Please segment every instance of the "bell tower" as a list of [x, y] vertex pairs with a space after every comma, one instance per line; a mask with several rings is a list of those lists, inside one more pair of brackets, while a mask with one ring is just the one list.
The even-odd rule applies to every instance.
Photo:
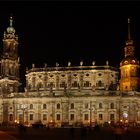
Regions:
[[120, 64], [120, 77], [121, 75], [120, 82], [120, 90], [123, 91], [138, 91], [140, 86], [139, 70], [140, 70], [139, 62], [135, 57], [134, 53], [135, 49], [135, 45], [134, 47], [133, 41], [131, 37], [130, 30], [130, 18], [128, 18], [128, 38], [125, 44], [124, 51], [124, 57]]
[[19, 80], [19, 69], [20, 63], [19, 65], [18, 48], [18, 37], [15, 33], [15, 30], [13, 26], [13, 19], [14, 18], [10, 17], [10, 24], [6, 31], [5, 33], [4, 31], [3, 42], [3, 50], [0, 63], [0, 93], [3, 95], [5, 95], [9, 94], [13, 92], [18, 92]]

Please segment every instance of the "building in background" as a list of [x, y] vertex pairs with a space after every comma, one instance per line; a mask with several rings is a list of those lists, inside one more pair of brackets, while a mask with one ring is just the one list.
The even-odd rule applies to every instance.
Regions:
[[29, 125], [33, 124], [37, 122], [41, 122], [45, 125], [49, 125], [54, 124], [55, 126], [68, 125], [93, 125], [96, 123], [102, 124], [108, 122], [116, 123], [121, 121], [123, 123], [140, 123], [140, 96], [139, 87], [140, 89], [139, 61], [135, 57], [134, 53], [135, 49], [133, 42], [130, 35], [130, 19], [128, 19], [128, 39], [124, 48], [125, 54], [124, 58], [120, 64], [120, 81], [119, 78], [119, 69], [114, 67], [110, 66], [108, 61], [106, 61], [106, 64], [102, 66], [96, 66], [95, 61], [93, 61], [91, 66], [85, 66], [82, 60], [79, 66], [72, 66], [70, 61], [67, 67], [60, 67], [57, 62], [55, 67], [49, 67], [45, 64], [44, 68], [36, 68], [34, 63], [31, 69], [26, 69], [26, 83], [25, 92], [18, 92], [18, 88], [20, 84], [19, 79], [19, 65], [20, 67], [18, 52], [18, 37], [15, 33], [15, 30], [12, 24], [13, 20], [10, 16], [10, 25], [7, 30], [4, 34], [3, 41], [3, 51], [0, 63], [0, 110], [0, 123], [5, 124], [23, 123], [24, 124]]

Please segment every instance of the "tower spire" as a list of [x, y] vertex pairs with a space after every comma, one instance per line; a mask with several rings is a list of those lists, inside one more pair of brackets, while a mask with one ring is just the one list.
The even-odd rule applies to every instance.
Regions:
[[13, 25], [13, 18], [14, 17], [10, 16], [10, 27], [14, 26]]
[[128, 40], [131, 40], [130, 27], [130, 18], [128, 18]]
[[10, 24], [8, 28], [7, 29], [7, 33], [11, 34], [15, 34], [15, 30], [13, 26], [13, 16], [11, 14], [9, 20], [10, 23], [8, 24]]

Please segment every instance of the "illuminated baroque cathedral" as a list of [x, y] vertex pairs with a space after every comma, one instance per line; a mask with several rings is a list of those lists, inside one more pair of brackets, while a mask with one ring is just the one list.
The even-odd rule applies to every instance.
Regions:
[[36, 68], [34, 63], [31, 69], [26, 69], [26, 83], [25, 92], [19, 92], [18, 89], [20, 84], [19, 79], [19, 69], [20, 65], [18, 53], [18, 37], [15, 32], [13, 25], [13, 20], [10, 16], [10, 25], [4, 33], [3, 42], [3, 50], [1, 55], [0, 66], [0, 123], [3, 124], [3, 123], [7, 124], [22, 123], [26, 125], [30, 125], [37, 122], [41, 122], [47, 126], [52, 124], [56, 126], [69, 125], [94, 125], [95, 123], [102, 124], [106, 122], [111, 122], [118, 123], [116, 122], [129, 123], [140, 123], [140, 76], [139, 74], [140, 70], [139, 61], [136, 59], [134, 54], [135, 48], [130, 32], [130, 19], [128, 19], [128, 38], [124, 47], [124, 57], [120, 64], [120, 80], [119, 77], [119, 69], [114, 67], [110, 66], [108, 61], [106, 61], [106, 64], [102, 66], [97, 66], [94, 61], [93, 61], [91, 66], [84, 66], [82, 60], [79, 66], [71, 66], [71, 62], [68, 62], [68, 66], [64, 67], [60, 67], [57, 62], [55, 67], [48, 67], [46, 63], [43, 68]]

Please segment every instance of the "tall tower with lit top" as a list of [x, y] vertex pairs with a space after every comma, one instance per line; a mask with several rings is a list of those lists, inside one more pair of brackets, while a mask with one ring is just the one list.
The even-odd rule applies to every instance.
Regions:
[[128, 38], [125, 44], [126, 44], [124, 50], [125, 55], [123, 60], [121, 61], [120, 66], [120, 72], [121, 76], [120, 81], [120, 90], [123, 91], [137, 91], [139, 90], [140, 80], [139, 75], [140, 77], [139, 72], [140, 68], [139, 63], [140, 62], [136, 59], [134, 54], [135, 48], [133, 41], [131, 37], [130, 28], [130, 18], [128, 18]]
[[19, 65], [18, 48], [18, 37], [15, 33], [15, 30], [13, 26], [13, 19], [14, 18], [10, 17], [10, 24], [6, 31], [5, 33], [4, 31], [3, 44], [3, 50], [0, 63], [0, 93], [4, 95], [6, 95], [13, 92], [18, 92], [19, 80]]

